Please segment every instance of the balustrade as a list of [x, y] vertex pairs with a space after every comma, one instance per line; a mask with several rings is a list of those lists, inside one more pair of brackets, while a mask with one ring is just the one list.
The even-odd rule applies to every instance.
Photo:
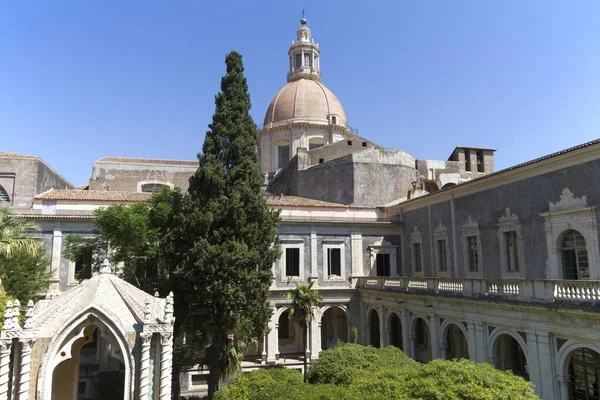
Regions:
[[490, 297], [502, 299], [511, 299], [524, 302], [551, 303], [558, 301], [596, 302], [600, 300], [600, 281], [550, 280], [519, 280], [439, 278], [391, 277], [364, 277], [358, 279], [357, 288], [397, 291], [417, 294], [422, 293], [430, 295], [442, 295], [446, 294], [461, 295], [468, 298], [481, 298]]

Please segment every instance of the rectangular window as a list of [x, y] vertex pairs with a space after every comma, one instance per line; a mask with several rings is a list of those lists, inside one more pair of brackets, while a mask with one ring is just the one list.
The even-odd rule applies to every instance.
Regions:
[[478, 270], [479, 257], [478, 250], [478, 244], [476, 236], [468, 236], [467, 239], [468, 252], [469, 272], [477, 272]]
[[391, 276], [390, 255], [391, 254], [377, 254], [376, 256], [376, 260], [377, 276]]
[[477, 168], [478, 172], [484, 172], [485, 170], [484, 162], [483, 151], [478, 151], [476, 152], [476, 156]]
[[93, 248], [85, 248], [80, 255], [80, 256], [75, 262], [75, 279], [81, 280], [88, 279], [92, 277]]
[[193, 386], [207, 385], [208, 383], [208, 375], [205, 375], [195, 374], [191, 376], [191, 382]]
[[290, 157], [290, 146], [288, 145], [279, 145], [278, 148], [278, 168], [283, 168], [288, 164]]
[[341, 276], [341, 248], [329, 248], [327, 250], [328, 276]]
[[286, 248], [286, 277], [300, 277], [300, 248]]
[[505, 241], [506, 247], [506, 256], [507, 266], [508, 272], [518, 272], [519, 270], [518, 243], [517, 245], [517, 235], [516, 231], [511, 231], [509, 232], [504, 232]]
[[301, 69], [302, 67], [302, 55], [301, 53], [297, 53], [295, 57], [295, 68], [297, 69]]
[[413, 253], [414, 261], [413, 259], [415, 273], [416, 272], [420, 272], [422, 271], [421, 258], [421, 247], [420, 243], [414, 243], [413, 246]]
[[443, 239], [437, 241], [438, 247], [438, 263], [439, 271], [444, 272], [448, 271], [447, 270], [447, 260], [446, 245], [446, 241], [447, 240]]
[[304, 54], [305, 59], [304, 66], [307, 68], [311, 68], [312, 66], [311, 54], [310, 53]]

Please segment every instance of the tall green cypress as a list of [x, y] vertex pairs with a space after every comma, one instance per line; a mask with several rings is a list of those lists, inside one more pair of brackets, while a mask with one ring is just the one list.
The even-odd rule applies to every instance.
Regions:
[[276, 231], [280, 213], [269, 208], [262, 192], [262, 179], [257, 152], [258, 137], [255, 123], [249, 113], [251, 106], [241, 55], [234, 51], [226, 56], [227, 73], [221, 80], [221, 91], [215, 98], [216, 109], [199, 156], [199, 167], [190, 181], [189, 194], [192, 205], [183, 230], [194, 243], [181, 276], [186, 278], [187, 292], [184, 301], [188, 302], [196, 323], [210, 345], [208, 349], [210, 362], [209, 400], [217, 389], [221, 352], [231, 338], [240, 340], [259, 339], [266, 331], [271, 314], [271, 308], [268, 302], [268, 293], [273, 278], [271, 268], [279, 255]]

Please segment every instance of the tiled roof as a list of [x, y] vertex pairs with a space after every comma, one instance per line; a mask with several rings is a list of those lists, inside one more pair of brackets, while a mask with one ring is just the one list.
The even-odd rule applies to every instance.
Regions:
[[290, 207], [314, 207], [337, 208], [342, 208], [346, 209], [351, 208], [365, 208], [370, 209], [375, 207], [362, 207], [322, 201], [294, 196], [276, 196], [270, 195], [266, 197], [269, 205], [276, 207], [280, 206], [283, 207], [289, 206]]
[[126, 202], [133, 202], [144, 201], [150, 199], [152, 193], [141, 193], [135, 192], [115, 191], [93, 190], [75, 190], [54, 189], [36, 196], [36, 199], [47, 200], [60, 200], [103, 201]]
[[39, 160], [38, 159], [40, 158], [33, 156], [20, 154], [5, 152], [0, 152], [0, 158], [19, 159]]
[[106, 162], [129, 163], [149, 164], [168, 165], [174, 165], [195, 166], [197, 167], [199, 163], [197, 160], [175, 160], [155, 159], [135, 158], [119, 157], [115, 157], [107, 156], [102, 158], [96, 161], [99, 162]]
[[77, 185], [75, 188], [75, 189], [80, 190], [89, 190], [89, 184], [84, 184], [82, 185]]

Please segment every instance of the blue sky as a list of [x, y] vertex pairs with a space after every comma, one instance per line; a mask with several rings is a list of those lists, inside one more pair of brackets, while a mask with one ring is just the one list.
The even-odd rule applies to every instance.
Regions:
[[154, 158], [195, 159], [214, 111], [214, 101], [224, 70], [224, 56], [232, 49], [243, 54], [253, 104], [252, 115], [261, 124], [270, 100], [285, 83], [288, 64], [287, 49], [296, 32], [303, 7], [315, 40], [321, 44], [323, 82], [341, 99], [350, 123], [363, 136], [385, 147], [404, 150], [421, 159], [446, 159], [456, 145], [496, 148], [497, 170], [600, 137], [600, 1], [501, 0], [405, 1], [241, 1], [36, 1], [3, 2], [0, 6], [0, 150], [40, 156], [74, 184], [85, 184], [91, 175], [93, 161], [105, 155]]

